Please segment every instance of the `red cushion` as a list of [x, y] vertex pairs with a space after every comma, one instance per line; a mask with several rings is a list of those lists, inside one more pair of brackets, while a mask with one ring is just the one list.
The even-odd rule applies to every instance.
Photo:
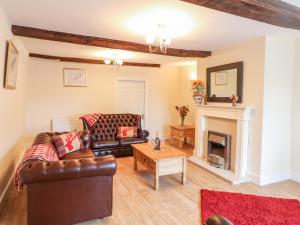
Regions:
[[75, 151], [77, 151], [83, 148], [83, 144], [82, 141], [78, 132], [74, 131], [75, 132], [72, 132], [64, 134], [54, 136], [53, 139], [55, 145], [58, 151], [60, 159], [66, 155]]
[[118, 127], [118, 132], [117, 137], [119, 138], [132, 137], [130, 138], [135, 137], [136, 139], [137, 135], [137, 127]]

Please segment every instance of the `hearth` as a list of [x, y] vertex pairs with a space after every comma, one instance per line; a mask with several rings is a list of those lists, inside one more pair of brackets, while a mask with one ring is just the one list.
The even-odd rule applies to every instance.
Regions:
[[229, 170], [230, 170], [230, 160], [231, 142], [231, 138], [230, 134], [225, 134], [212, 131], [208, 131], [208, 140], [207, 161], [213, 166], [224, 169]]

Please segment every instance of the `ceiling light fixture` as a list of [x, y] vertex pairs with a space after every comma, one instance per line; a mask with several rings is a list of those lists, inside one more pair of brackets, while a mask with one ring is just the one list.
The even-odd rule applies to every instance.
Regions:
[[[167, 49], [171, 42], [171, 38], [170, 37], [166, 35], [166, 26], [162, 24], [159, 24], [157, 30], [156, 35], [150, 35], [145, 37], [145, 42], [148, 44], [150, 53], [158, 52], [159, 51], [165, 54], [167, 53]], [[154, 43], [158, 43], [159, 46], [157, 47], [153, 47]]]
[[109, 59], [105, 59], [104, 62], [107, 66], [108, 65], [111, 63], [111, 60]]
[[117, 55], [114, 55], [114, 59], [104, 59], [104, 63], [107, 65], [112, 65], [110, 64], [117, 66], [118, 68], [123, 65], [123, 61], [124, 63], [123, 59], [120, 59], [115, 56]]

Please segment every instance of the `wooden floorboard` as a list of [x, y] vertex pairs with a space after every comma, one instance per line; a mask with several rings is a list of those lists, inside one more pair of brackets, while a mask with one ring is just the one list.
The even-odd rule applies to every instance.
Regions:
[[[215, 176], [207, 171], [191, 163], [188, 163], [188, 170], [187, 183], [184, 187], [180, 182], [180, 175], [165, 176], [160, 178], [160, 188], [157, 192], [152, 188], [153, 182], [153, 177], [139, 165], [139, 172], [133, 171], [133, 157], [117, 158], [118, 168], [117, 174], [114, 177], [114, 185], [113, 216], [106, 218], [82, 223], [79, 225], [177, 225], [194, 225], [199, 224], [200, 219], [199, 208], [200, 203], [199, 192], [201, 188], [234, 192], [238, 192], [258, 195], [300, 199], [300, 184], [292, 181], [287, 181], [261, 187], [251, 183], [242, 184], [234, 186], [220, 178]], [[5, 198], [0, 216], [0, 225], [26, 225], [26, 193], [23, 191], [19, 193], [11, 186]]]

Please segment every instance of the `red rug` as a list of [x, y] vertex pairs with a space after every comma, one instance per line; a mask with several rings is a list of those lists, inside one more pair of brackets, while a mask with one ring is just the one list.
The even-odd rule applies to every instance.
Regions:
[[201, 192], [201, 212], [202, 224], [204, 224], [207, 218], [213, 215], [220, 215], [227, 218], [235, 225], [300, 225], [300, 202], [295, 199], [284, 199], [278, 198], [257, 196], [237, 193], [233, 193], [213, 191], [202, 189]]

